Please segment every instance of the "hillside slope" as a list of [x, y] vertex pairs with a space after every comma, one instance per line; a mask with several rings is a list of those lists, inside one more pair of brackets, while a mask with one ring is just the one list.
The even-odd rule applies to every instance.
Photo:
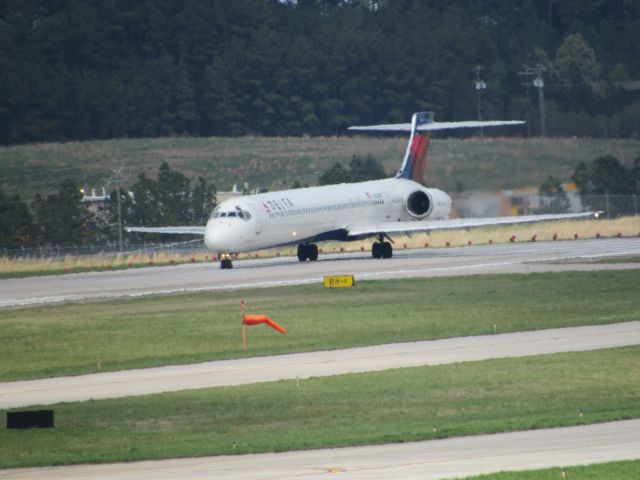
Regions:
[[[268, 188], [272, 190], [291, 187], [295, 183], [313, 185], [317, 183], [318, 176], [336, 161], [346, 164], [353, 155], [372, 155], [382, 163], [390, 176], [398, 169], [406, 147], [406, 138], [342, 137], [249, 137], [229, 138], [221, 137], [199, 138], [171, 137], [154, 139], [128, 139], [86, 142], [48, 143], [0, 148], [0, 177], [5, 191], [12, 193], [19, 191], [24, 198], [56, 189], [64, 178], [72, 178], [77, 184], [90, 188], [101, 188], [111, 173], [111, 169], [126, 162], [125, 174], [132, 185], [141, 171], [154, 178], [161, 162], [166, 161], [174, 168], [193, 178], [204, 176], [220, 190], [228, 190], [235, 183]], [[507, 189], [539, 184], [550, 174], [567, 182], [579, 160], [590, 161], [604, 154], [612, 154], [628, 165], [640, 155], [640, 142], [632, 140], [602, 140], [587, 138], [495, 138], [439, 139], [432, 140], [428, 170], [428, 183], [449, 190], [474, 190]]]

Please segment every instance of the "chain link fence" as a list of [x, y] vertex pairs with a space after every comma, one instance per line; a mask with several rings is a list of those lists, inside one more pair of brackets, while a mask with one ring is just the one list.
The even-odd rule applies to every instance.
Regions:
[[[569, 194], [565, 197], [543, 197], [536, 193], [506, 195], [502, 194], [490, 194], [482, 192], [464, 192], [453, 197], [453, 206], [455, 214], [462, 217], [492, 217], [548, 213], [559, 213], [591, 211], [602, 211], [605, 218], [613, 218], [627, 216], [640, 215], [640, 195], [605, 195], [583, 196]], [[121, 253], [116, 242], [102, 245], [42, 246], [38, 247], [6, 248], [0, 247], [0, 256], [7, 258], [62, 258], [69, 256], [97, 255], [108, 257], [114, 257]], [[129, 243], [124, 242], [122, 255], [166, 253], [191, 255], [207, 251], [201, 238], [182, 242], [161, 243], [157, 242]]]
[[640, 196], [636, 195], [610, 195], [594, 195], [581, 197], [584, 210], [602, 211], [607, 218], [614, 218], [624, 216], [640, 215]]
[[147, 242], [139, 243], [126, 243], [121, 253], [116, 242], [103, 245], [85, 245], [29, 247], [13, 248], [0, 248], [0, 256], [7, 258], [31, 258], [35, 259], [46, 258], [63, 258], [69, 256], [86, 256], [95, 255], [102, 256], [106, 258], [114, 257], [120, 254], [125, 255], [152, 255], [160, 252], [187, 255], [191, 255], [207, 251], [201, 239], [184, 242], [160, 243]]

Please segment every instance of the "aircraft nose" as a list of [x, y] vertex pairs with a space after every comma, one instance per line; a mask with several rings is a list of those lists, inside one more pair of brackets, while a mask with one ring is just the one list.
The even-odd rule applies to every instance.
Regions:
[[204, 242], [206, 246], [209, 250], [216, 251], [226, 251], [225, 244], [222, 233], [221, 225], [216, 225], [212, 223], [214, 222], [209, 222], [206, 227], [205, 231]]
[[211, 221], [206, 226], [204, 238], [204, 243], [209, 250], [219, 252], [237, 252], [239, 246], [238, 243], [239, 237], [230, 224], [226, 224], [222, 222]]

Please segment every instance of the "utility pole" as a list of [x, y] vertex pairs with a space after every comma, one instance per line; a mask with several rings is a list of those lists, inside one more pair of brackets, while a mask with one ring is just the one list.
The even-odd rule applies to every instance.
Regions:
[[[527, 79], [524, 84], [527, 89], [531, 85], [538, 90], [538, 95], [540, 118], [540, 132], [541, 136], [546, 136], [546, 120], [544, 100], [544, 81], [543, 74], [546, 70], [545, 66], [538, 62], [535, 66], [526, 66], [523, 72], [519, 72], [519, 75], [523, 76]], [[528, 79], [530, 77], [534, 77], [531, 83]]]
[[[487, 86], [486, 82], [483, 81], [480, 77], [480, 73], [482, 69], [482, 65], [478, 65], [472, 70], [475, 72], [476, 76], [475, 82], [474, 82], [477, 95], [477, 108], [478, 120], [482, 122], [482, 95]], [[480, 125], [480, 135], [483, 139], [483, 129]]]
[[546, 121], [544, 99], [544, 80], [542, 75], [546, 69], [542, 64], [538, 63], [536, 66], [536, 77], [533, 82], [533, 87], [538, 88], [539, 96], [539, 106], [540, 114], [541, 132], [541, 136], [546, 136]]
[[113, 175], [110, 180], [110, 182], [115, 183], [116, 188], [117, 200], [117, 213], [118, 221], [117, 219], [118, 231], [118, 249], [121, 254], [123, 251], [123, 228], [122, 221], [121, 198], [121, 193], [120, 186], [123, 181], [122, 172], [126, 164], [123, 161], [120, 166], [116, 168], [112, 169]]

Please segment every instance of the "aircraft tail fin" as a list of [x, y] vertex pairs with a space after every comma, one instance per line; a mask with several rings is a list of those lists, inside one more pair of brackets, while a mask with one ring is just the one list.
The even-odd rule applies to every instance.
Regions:
[[413, 114], [411, 125], [411, 133], [409, 141], [402, 165], [395, 178], [404, 178], [415, 181], [419, 183], [424, 183], [424, 175], [426, 171], [430, 134], [428, 130], [420, 132], [419, 127], [427, 124], [434, 123], [433, 118], [433, 112], [422, 112]]
[[418, 112], [413, 115], [411, 123], [348, 127], [348, 131], [373, 132], [410, 132], [409, 141], [402, 165], [395, 178], [405, 178], [420, 183], [424, 183], [423, 179], [427, 164], [427, 154], [431, 131], [437, 130], [486, 127], [524, 124], [524, 121], [472, 121], [450, 122], [435, 122], [433, 112]]

